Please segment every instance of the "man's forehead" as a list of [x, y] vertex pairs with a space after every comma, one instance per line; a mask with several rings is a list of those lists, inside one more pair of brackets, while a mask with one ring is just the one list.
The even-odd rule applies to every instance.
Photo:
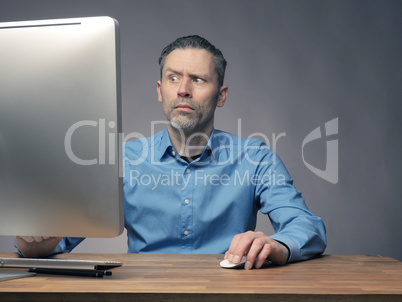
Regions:
[[205, 72], [212, 73], [215, 71], [215, 66], [212, 55], [211, 53], [204, 49], [184, 48], [186, 49], [175, 49], [167, 56], [165, 61], [164, 70], [171, 69], [186, 69], [190, 70], [194, 72], [198, 70], [205, 73]]

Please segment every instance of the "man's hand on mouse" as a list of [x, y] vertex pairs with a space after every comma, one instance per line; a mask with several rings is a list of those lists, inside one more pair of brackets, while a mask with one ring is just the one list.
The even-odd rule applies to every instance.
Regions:
[[266, 259], [270, 260], [273, 264], [280, 265], [286, 264], [289, 256], [289, 251], [286, 246], [272, 239], [261, 232], [248, 231], [244, 233], [239, 234], [234, 237], [228, 250], [225, 254], [225, 258], [234, 263], [239, 264], [244, 254], [248, 256], [244, 267], [246, 269], [251, 269], [252, 267], [259, 268], [263, 265]]

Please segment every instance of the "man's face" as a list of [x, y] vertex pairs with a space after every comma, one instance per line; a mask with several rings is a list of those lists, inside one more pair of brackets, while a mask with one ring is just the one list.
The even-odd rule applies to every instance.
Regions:
[[215, 108], [223, 106], [226, 99], [227, 91], [227, 86], [218, 87], [218, 77], [211, 53], [202, 49], [189, 49], [177, 49], [171, 52], [167, 57], [163, 68], [161, 81], [157, 82], [158, 97], [158, 101], [162, 103], [164, 113], [174, 128], [180, 129], [187, 133], [204, 132], [212, 131], [214, 114]]

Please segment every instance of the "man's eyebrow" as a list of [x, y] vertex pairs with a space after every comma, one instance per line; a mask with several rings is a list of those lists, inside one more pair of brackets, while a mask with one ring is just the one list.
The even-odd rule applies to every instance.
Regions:
[[[195, 78], [208, 79], [209, 77], [208, 75], [204, 74], [199, 74], [191, 73], [189, 74], [191, 78]], [[169, 67], [164, 71], [164, 74], [168, 73], [172, 73], [180, 75], [182, 75], [182, 72], [180, 72]]]
[[164, 72], [164, 74], [169, 73], [167, 72], [172, 73], [173, 73], [181, 75], [181, 73], [176, 70], [175, 70], [171, 68], [167, 68]]

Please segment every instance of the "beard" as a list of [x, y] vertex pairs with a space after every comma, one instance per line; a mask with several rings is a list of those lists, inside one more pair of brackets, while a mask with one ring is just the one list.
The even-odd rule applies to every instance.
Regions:
[[[177, 100], [167, 108], [164, 108], [165, 114], [168, 120], [173, 127], [180, 130], [187, 131], [193, 131], [197, 126], [199, 121], [202, 117], [197, 109], [197, 105], [192, 102], [188, 100], [181, 100]], [[195, 111], [190, 112], [176, 111], [175, 109], [179, 104], [183, 104], [187, 105]]]
[[197, 123], [192, 119], [190, 118], [186, 118], [182, 116], [175, 116], [170, 119], [170, 123], [174, 128], [188, 132], [189, 131], [193, 131], [196, 127]]
[[[208, 108], [209, 107], [202, 108], [199, 104], [187, 99], [177, 99], [169, 105], [163, 101], [163, 109], [165, 115], [167, 119], [170, 123], [172, 127], [185, 132], [193, 132], [198, 130], [202, 131], [203, 129], [212, 118], [213, 120], [216, 103]], [[194, 110], [191, 112], [178, 111], [174, 109], [180, 104], [185, 104]]]

